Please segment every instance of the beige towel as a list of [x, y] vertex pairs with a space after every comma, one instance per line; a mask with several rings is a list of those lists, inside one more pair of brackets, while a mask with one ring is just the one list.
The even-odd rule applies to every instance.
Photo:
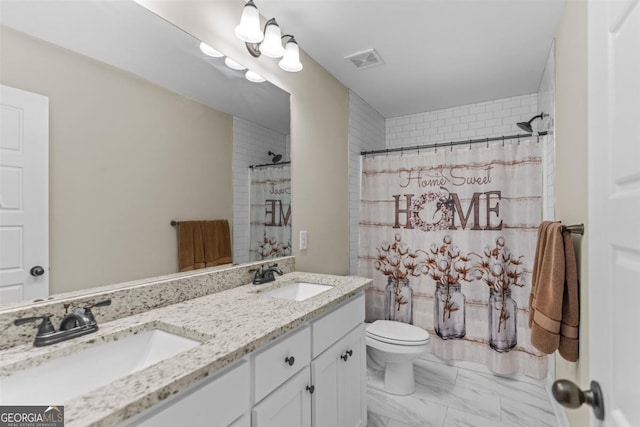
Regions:
[[529, 307], [530, 311], [529, 322], [531, 329], [531, 341], [532, 345], [545, 353], [549, 354], [559, 350], [562, 357], [570, 361], [576, 361], [578, 357], [579, 304], [576, 260], [570, 232], [561, 233], [561, 223], [543, 222], [539, 228], [533, 271], [533, 281]]
[[224, 264], [232, 262], [231, 251], [231, 243], [229, 225], [227, 220], [216, 220], [212, 221], [183, 221], [178, 223], [178, 247], [179, 269], [180, 272], [193, 270], [208, 267]]

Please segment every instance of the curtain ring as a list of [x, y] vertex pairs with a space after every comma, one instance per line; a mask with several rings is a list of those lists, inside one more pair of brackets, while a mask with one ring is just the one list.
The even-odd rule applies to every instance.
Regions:
[[486, 148], [489, 148], [489, 139], [487, 136], [486, 141]]
[[469, 150], [471, 150], [471, 139], [469, 139]]
[[518, 133], [518, 139], [517, 137], [518, 140], [517, 142], [519, 146], [520, 144], [520, 136]]
[[537, 142], [539, 145], [540, 140], [540, 136], [538, 133], [537, 138]]
[[403, 157], [404, 149], [404, 147], [401, 147], [401, 157]]
[[505, 138], [503, 134], [502, 139], [502, 145], [504, 148], [505, 142]]
[[452, 153], [453, 142], [452, 140], [450, 143], [450, 150]]

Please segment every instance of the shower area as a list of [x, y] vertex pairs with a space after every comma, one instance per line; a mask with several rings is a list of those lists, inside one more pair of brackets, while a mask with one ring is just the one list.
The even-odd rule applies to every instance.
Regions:
[[530, 345], [527, 322], [529, 295], [537, 226], [541, 221], [554, 218], [553, 162], [554, 70], [552, 47], [538, 92], [441, 110], [385, 119], [355, 95], [351, 94], [350, 157], [352, 169], [350, 187], [351, 213], [350, 274], [372, 278], [375, 284], [367, 293], [367, 321], [390, 319], [414, 324], [431, 332], [433, 357], [448, 363], [474, 362], [480, 370], [507, 375], [546, 379], [554, 363]]
[[250, 242], [249, 257], [250, 261], [261, 260], [291, 255], [291, 183], [290, 162], [281, 161], [283, 155], [267, 152], [272, 158], [272, 163], [263, 164], [250, 166]]

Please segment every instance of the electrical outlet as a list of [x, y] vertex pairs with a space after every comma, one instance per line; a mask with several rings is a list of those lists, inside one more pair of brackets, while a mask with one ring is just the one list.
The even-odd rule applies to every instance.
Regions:
[[304, 250], [307, 249], [308, 241], [307, 232], [306, 230], [304, 231], [300, 231], [300, 243], [299, 241], [300, 250]]

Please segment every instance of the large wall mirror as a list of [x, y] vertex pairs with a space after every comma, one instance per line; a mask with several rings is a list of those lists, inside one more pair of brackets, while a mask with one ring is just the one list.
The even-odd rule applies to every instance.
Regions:
[[266, 197], [257, 206], [263, 216], [268, 208], [274, 214], [274, 223], [290, 220], [290, 201], [279, 196], [290, 192], [286, 178], [282, 175], [289, 157], [290, 95], [269, 82], [252, 82], [245, 78], [245, 72], [228, 68], [224, 59], [205, 55], [200, 48], [200, 41], [132, 1], [2, 1], [0, 17], [2, 46], [1, 84], [49, 97], [49, 145], [48, 149], [49, 201], [49, 289], [52, 294], [171, 274], [178, 271], [177, 234], [171, 220], [227, 219], [232, 227], [234, 264], [264, 258], [257, 251], [265, 239], [283, 252], [272, 251], [270, 256], [287, 255], [285, 237], [268, 230], [249, 232], [258, 215], [250, 211], [249, 187], [255, 171], [277, 170], [279, 175], [265, 186]]

